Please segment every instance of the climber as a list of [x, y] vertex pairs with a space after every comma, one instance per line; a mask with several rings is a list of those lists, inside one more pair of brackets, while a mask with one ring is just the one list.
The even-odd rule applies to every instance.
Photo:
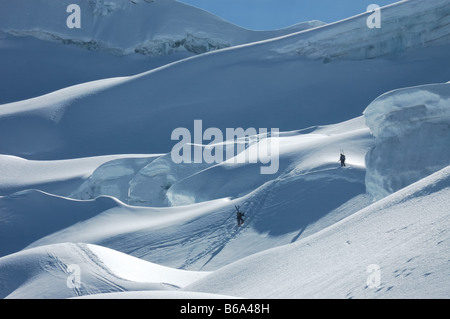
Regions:
[[243, 225], [244, 221], [243, 217], [244, 215], [244, 213], [239, 211], [239, 206], [235, 206], [237, 218], [237, 225], [239, 226]]
[[345, 162], [346, 158], [344, 154], [342, 153], [341, 152], [340, 157], [339, 161], [341, 162], [341, 167], [347, 166], [345, 164]]

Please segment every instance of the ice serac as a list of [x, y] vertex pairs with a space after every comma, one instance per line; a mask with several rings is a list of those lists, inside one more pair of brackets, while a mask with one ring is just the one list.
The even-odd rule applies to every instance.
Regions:
[[76, 191], [71, 194], [71, 198], [82, 199], [82, 200], [93, 199], [103, 195], [112, 196], [128, 204], [128, 189], [130, 179], [143, 167], [155, 159], [155, 157], [150, 157], [124, 158], [114, 159], [99, 166], [91, 175]]
[[164, 155], [145, 156], [125, 158], [120, 158], [109, 161], [99, 166], [80, 187], [70, 194], [70, 198], [85, 200], [95, 199], [100, 196], [112, 196], [127, 204], [137, 206], [142, 206], [163, 207], [169, 204], [166, 193], [173, 184], [186, 177], [196, 173], [212, 165], [201, 163], [195, 164], [187, 163], [175, 164], [170, 158], [170, 154], [162, 154]]
[[377, 98], [368, 106], [364, 112], [367, 125], [376, 139], [375, 145], [366, 156], [366, 189], [375, 199], [379, 199], [404, 187], [448, 165], [450, 161], [450, 83], [431, 84], [400, 89], [389, 92]]

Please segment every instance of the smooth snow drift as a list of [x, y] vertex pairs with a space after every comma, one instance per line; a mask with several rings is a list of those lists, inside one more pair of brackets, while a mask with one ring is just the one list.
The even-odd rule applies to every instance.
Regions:
[[[113, 250], [93, 245], [67, 243], [49, 246], [44, 246], [10, 255], [1, 259], [0, 264], [0, 278], [2, 285], [1, 298], [66, 298], [104, 293], [145, 290], [170, 291], [180, 288], [206, 275], [206, 272], [192, 272], [173, 269], [149, 263]], [[73, 282], [71, 277], [73, 265], [78, 265], [80, 278]], [[82, 283], [80, 286], [78, 280]]]
[[[35, 0], [7, 0], [0, 3], [0, 102], [0, 136], [0, 298], [449, 298], [449, 254], [450, 160], [449, 156], [450, 4], [443, 0], [407, 0], [381, 8], [382, 28], [367, 28], [368, 12], [328, 25], [312, 22], [270, 32], [247, 31], [201, 10], [170, 0], [80, 0], [83, 13], [82, 29], [68, 29], [65, 25], [67, 1]], [[211, 163], [175, 163], [171, 157], [173, 129], [181, 127], [191, 131], [196, 120], [225, 132], [226, 128], [278, 129], [274, 133], [245, 136], [248, 148], [230, 159]], [[260, 163], [234, 161], [270, 141], [280, 146], [276, 173], [261, 174]], [[237, 227], [235, 206], [245, 213], [243, 226]], [[217, 147], [242, 145], [242, 140], [218, 141]], [[199, 151], [212, 146], [195, 142], [190, 146]], [[346, 167], [339, 165], [340, 153], [346, 154]]]

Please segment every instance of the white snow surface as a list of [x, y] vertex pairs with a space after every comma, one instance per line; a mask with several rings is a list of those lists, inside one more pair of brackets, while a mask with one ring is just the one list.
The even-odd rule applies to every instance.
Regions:
[[[112, 292], [151, 290], [164, 291], [177, 289], [208, 274], [204, 272], [191, 272], [164, 267], [150, 263], [110, 249], [93, 245], [68, 243], [49, 246], [44, 246], [3, 257], [0, 263], [2, 270], [0, 276], [2, 283], [2, 298], [66, 298]], [[77, 265], [80, 269], [82, 286], [78, 287], [67, 280], [72, 272], [70, 265]], [[7, 291], [12, 291], [12, 293], [5, 295]]]
[[[0, 3], [0, 49], [1, 89], [7, 102], [0, 107], [0, 298], [150, 298], [154, 299], [263, 298], [449, 298], [450, 242], [449, 223], [450, 191], [449, 122], [450, 34], [448, 1], [404, 1], [382, 8], [382, 29], [370, 29], [365, 25], [369, 12], [331, 24], [304, 30], [300, 26], [263, 33], [245, 30], [195, 8], [170, 0], [139, 0], [79, 1], [83, 10], [82, 30], [68, 30], [65, 26], [67, 1], [7, 1]], [[202, 119], [204, 128], [279, 128], [279, 133], [250, 135], [248, 148], [230, 159], [213, 163], [175, 164], [171, 158], [171, 132], [180, 126], [191, 130], [196, 119]], [[155, 40], [188, 42], [190, 35], [196, 45], [228, 43], [229, 47], [207, 52], [175, 52], [169, 57], [152, 57], [131, 53], [139, 45], [152, 55]], [[247, 153], [252, 157], [259, 146], [270, 141], [279, 145], [278, 170], [273, 174], [261, 174], [262, 163], [234, 163]], [[64, 53], [73, 59], [67, 70], [58, 69], [57, 55]], [[44, 63], [29, 63], [20, 71], [21, 56], [34, 56]], [[79, 77], [68, 75], [85, 61], [88, 74]], [[236, 227], [236, 205], [245, 213], [243, 226]], [[341, 151], [347, 156], [345, 168], [337, 162]], [[373, 264], [377, 267], [378, 283], [368, 270]], [[111, 63], [111, 70], [104, 71], [100, 61]], [[220, 140], [215, 146], [225, 147], [233, 142]], [[192, 149], [211, 147], [205, 141]], [[148, 23], [149, 28], [136, 29], [140, 23]], [[29, 82], [22, 82], [31, 71]]]
[[[76, 45], [95, 51], [105, 51], [118, 55], [124, 55], [135, 53], [153, 56], [161, 56], [171, 54], [178, 51], [186, 51], [197, 54], [245, 43], [271, 38], [325, 24], [318, 21], [304, 22], [285, 29], [270, 31], [252, 31], [234, 25], [207, 12], [174, 0], [158, 0], [154, 1], [136, 0], [91, 0], [80, 1], [62, 0], [56, 5], [50, 0], [38, 0], [34, 1], [20, 0], [5, 0], [0, 6], [0, 29], [15, 36], [30, 36], [44, 40]], [[65, 12], [70, 4], [77, 4], [80, 8], [80, 28], [68, 28], [66, 21], [73, 11]]]
[[[362, 109], [378, 96], [394, 89], [427, 83], [448, 82], [449, 52], [447, 18], [440, 18], [441, 12], [449, 9], [446, 1], [426, 1], [426, 20], [414, 26], [429, 35], [439, 37], [440, 41], [428, 41], [409, 47], [386, 46], [379, 38], [390, 37], [396, 21], [402, 20], [400, 29], [407, 28], [418, 19], [407, 18], [415, 14], [419, 1], [408, 1], [384, 8], [386, 27], [375, 31], [366, 27], [367, 13], [340, 22], [267, 40], [210, 52], [181, 60], [134, 75], [115, 78], [99, 79], [66, 88], [34, 98], [3, 104], [0, 108], [0, 134], [16, 136], [13, 143], [8, 139], [0, 139], [1, 153], [32, 159], [63, 159], [114, 154], [130, 154], [167, 153], [173, 145], [169, 139], [173, 130], [178, 127], [191, 128], [195, 119], [202, 119], [205, 127], [227, 128], [232, 127], [278, 128], [282, 131], [290, 131], [317, 125], [341, 122], [359, 116]], [[308, 59], [297, 51], [301, 48], [308, 48], [310, 40], [323, 38], [342, 41], [340, 45], [325, 46], [327, 53], [320, 59]], [[361, 46], [381, 47], [387, 51], [376, 58], [360, 56], [356, 59], [351, 57], [361, 51], [349, 45], [355, 43]], [[347, 53], [329, 60], [325, 56], [333, 56], [337, 47], [348, 48]], [[17, 117], [8, 112], [12, 109], [23, 110]], [[168, 139], [154, 139], [153, 136], [164, 136]], [[366, 35], [360, 40], [361, 31]], [[170, 119], [169, 124], [161, 119]], [[26, 131], [19, 129], [29, 127]]]
[[[186, 287], [185, 290], [238, 295], [249, 298], [429, 298], [448, 298], [449, 258], [449, 245], [450, 165], [444, 169], [382, 200], [323, 230], [296, 243], [265, 251], [248, 257], [229, 265]], [[368, 282], [369, 274], [366, 269], [373, 264], [380, 266], [380, 285], [372, 288]]]
[[[57, 2], [50, 0], [5, 0], [0, 2], [0, 58], [11, 62], [1, 66], [0, 72], [8, 79], [0, 88], [0, 103], [12, 102], [37, 96], [70, 86], [94, 80], [136, 74], [191, 56], [236, 45], [272, 38], [324, 25], [321, 21], [302, 22], [281, 30], [254, 31], [239, 27], [200, 9], [172, 0], [147, 1], [143, 0], [61, 0]], [[81, 28], [69, 28], [66, 23], [73, 11], [66, 12], [68, 6], [74, 4], [80, 7]], [[26, 86], [27, 90], [17, 89]]]

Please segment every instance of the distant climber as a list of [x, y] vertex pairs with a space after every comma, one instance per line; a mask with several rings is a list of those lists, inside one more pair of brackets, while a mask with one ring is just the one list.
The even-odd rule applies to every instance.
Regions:
[[340, 157], [339, 161], [341, 162], [341, 167], [347, 166], [345, 164], [345, 162], [346, 158], [344, 154], [342, 153], [341, 152]]
[[239, 226], [243, 225], [244, 221], [243, 217], [244, 215], [244, 213], [239, 210], [239, 206], [235, 206], [237, 218], [237, 225]]

